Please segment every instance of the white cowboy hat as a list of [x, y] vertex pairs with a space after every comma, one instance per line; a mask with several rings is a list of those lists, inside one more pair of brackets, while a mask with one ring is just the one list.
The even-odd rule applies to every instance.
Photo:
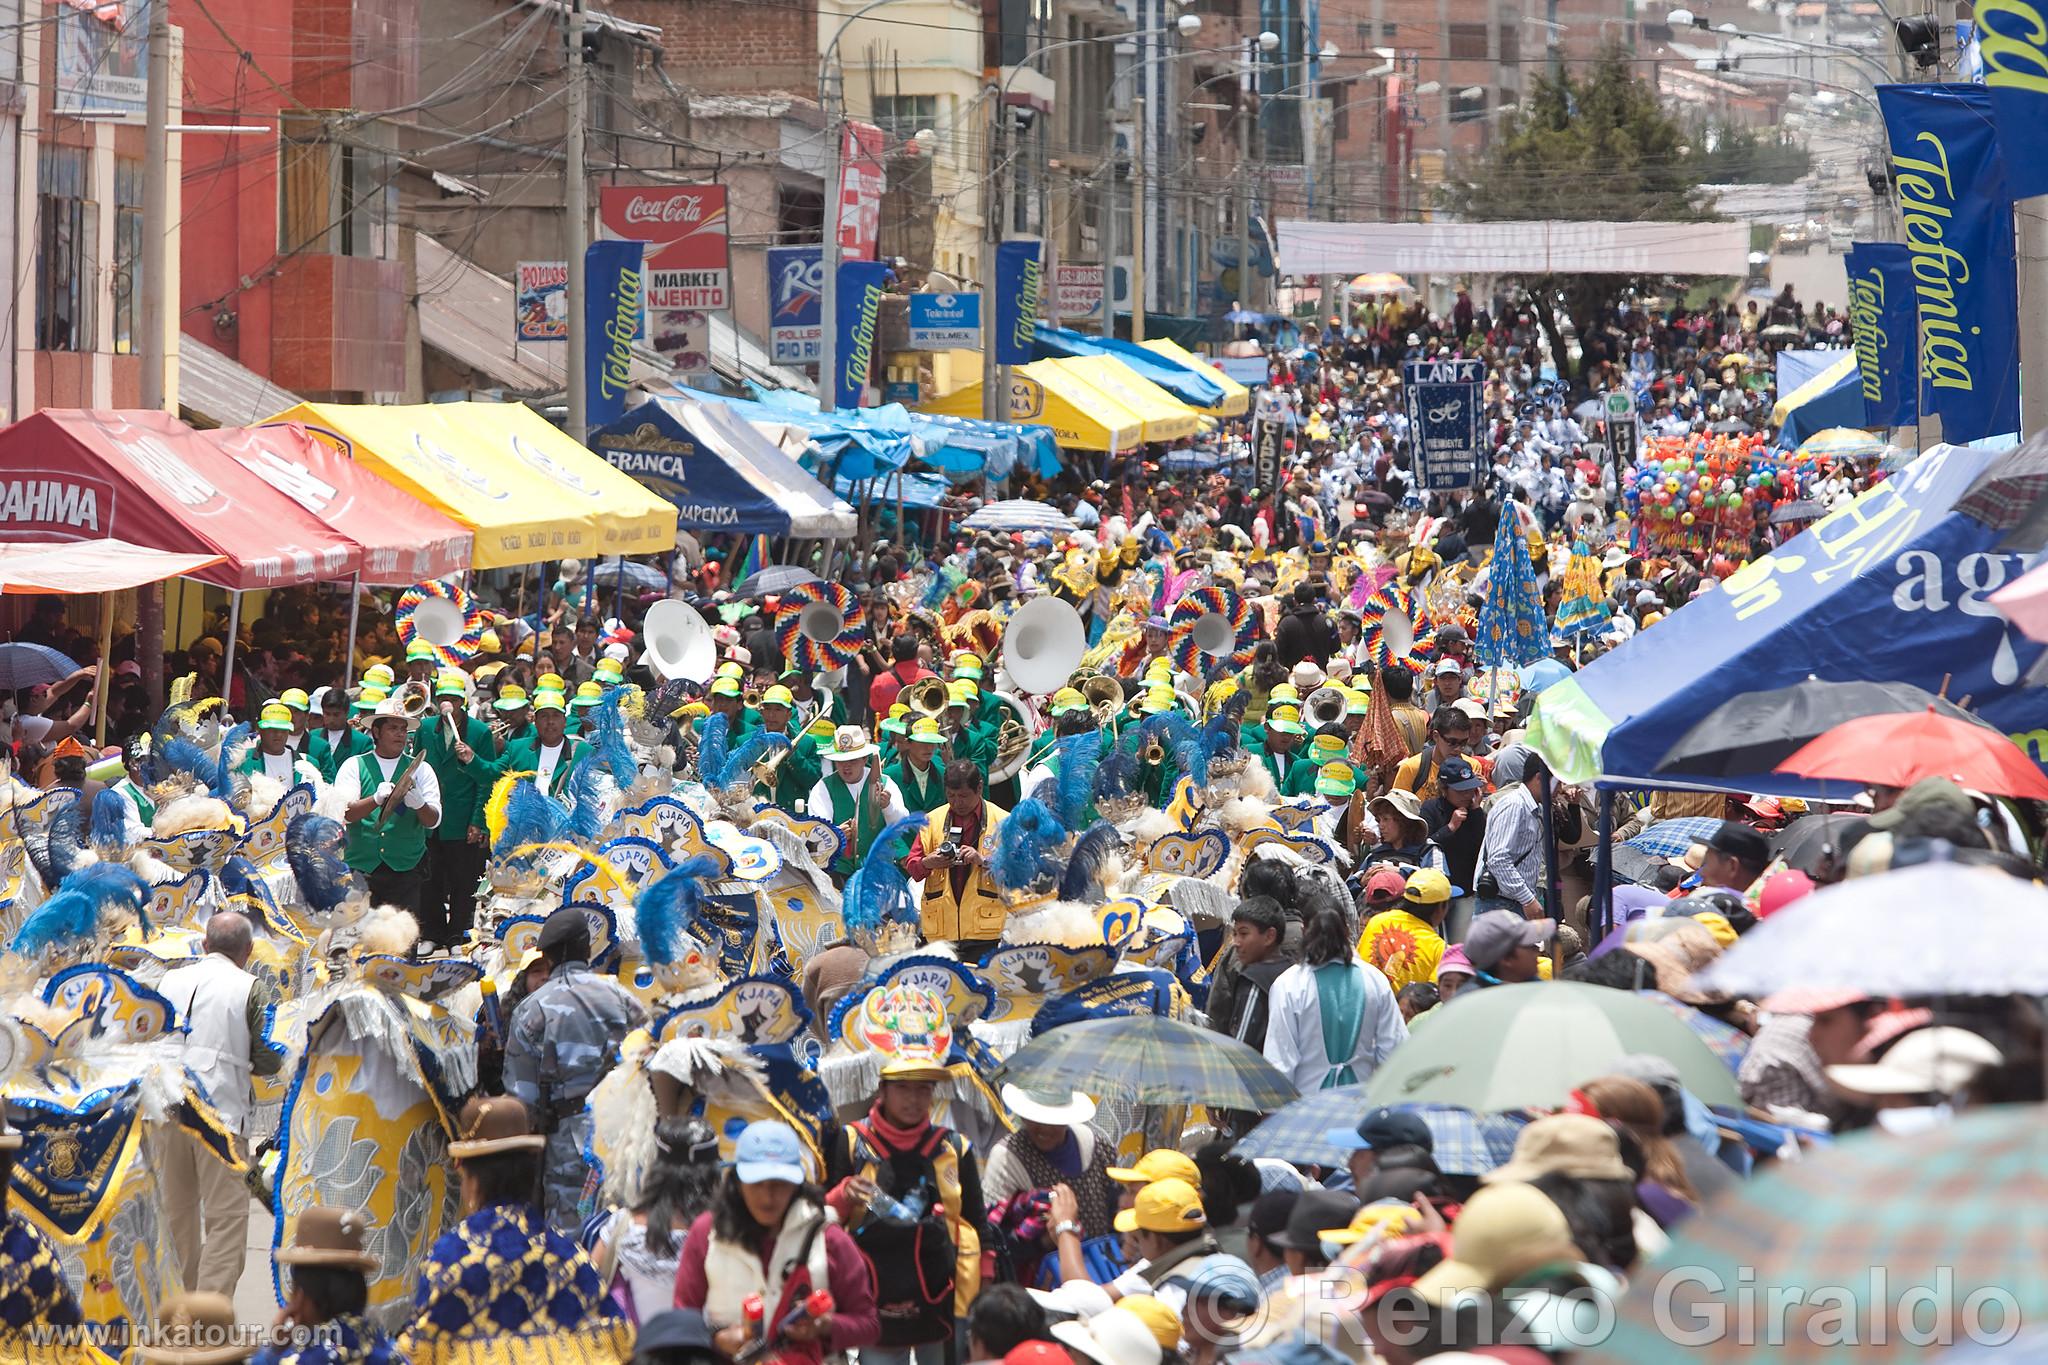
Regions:
[[865, 728], [855, 725], [839, 726], [834, 732], [831, 748], [822, 756], [831, 761], [837, 762], [866, 758], [878, 752]]
[[1097, 1105], [1088, 1095], [1077, 1091], [1060, 1092], [1024, 1088], [1007, 1082], [1001, 1089], [1001, 1097], [1006, 1107], [1020, 1120], [1052, 1126], [1070, 1127], [1088, 1124], [1097, 1113]]

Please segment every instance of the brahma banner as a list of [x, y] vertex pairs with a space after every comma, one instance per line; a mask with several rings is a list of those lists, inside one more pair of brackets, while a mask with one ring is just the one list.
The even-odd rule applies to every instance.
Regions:
[[605, 229], [617, 238], [645, 243], [648, 313], [723, 311], [731, 307], [727, 193], [723, 185], [649, 187], [604, 187], [600, 195], [600, 218]]

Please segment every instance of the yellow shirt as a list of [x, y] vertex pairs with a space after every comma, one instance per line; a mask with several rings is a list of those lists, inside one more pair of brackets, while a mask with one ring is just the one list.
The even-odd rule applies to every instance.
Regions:
[[1409, 984], [1434, 981], [1438, 965], [1447, 945], [1434, 927], [1406, 910], [1397, 908], [1376, 914], [1366, 925], [1359, 944], [1359, 956], [1383, 972], [1396, 991]]
[[[1433, 755], [1425, 751], [1403, 760], [1397, 767], [1391, 785], [1396, 788], [1413, 792], [1419, 801], [1426, 801], [1438, 795], [1441, 764], [1433, 759]], [[1417, 783], [1427, 759], [1429, 770], [1427, 780]]]

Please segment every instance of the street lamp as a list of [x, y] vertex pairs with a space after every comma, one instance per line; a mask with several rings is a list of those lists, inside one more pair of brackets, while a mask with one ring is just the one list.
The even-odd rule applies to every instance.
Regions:
[[1262, 52], [1271, 53], [1279, 47], [1281, 41], [1278, 34], [1269, 30], [1260, 32], [1257, 38], [1257, 45]]

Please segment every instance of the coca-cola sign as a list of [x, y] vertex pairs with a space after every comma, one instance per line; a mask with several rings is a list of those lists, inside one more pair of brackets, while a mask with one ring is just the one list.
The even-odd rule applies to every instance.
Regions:
[[610, 237], [645, 242], [644, 269], [648, 277], [647, 308], [652, 313], [681, 310], [700, 311], [730, 308], [730, 284], [726, 187], [721, 185], [605, 187], [600, 194], [600, 219]]

